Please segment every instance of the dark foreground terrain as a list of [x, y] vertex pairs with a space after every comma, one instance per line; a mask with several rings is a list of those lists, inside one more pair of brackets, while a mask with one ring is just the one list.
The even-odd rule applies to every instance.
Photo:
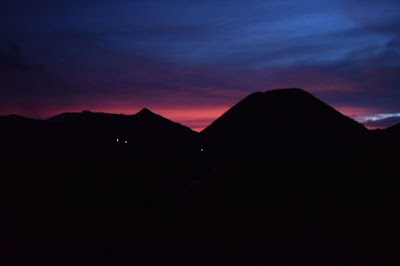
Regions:
[[1, 193], [1, 259], [3, 265], [379, 265], [398, 265], [399, 187], [397, 161], [356, 160], [349, 158], [254, 159], [221, 159], [201, 157], [186, 158], [153, 159], [145, 158], [78, 158], [59, 162], [46, 158], [10, 162], [2, 168]]
[[400, 211], [399, 170], [400, 131], [398, 125], [385, 130], [371, 131], [301, 90], [291, 89], [252, 94], [239, 103], [200, 134], [152, 113], [146, 109], [133, 116], [113, 115], [87, 112], [64, 114], [45, 121], [40, 121], [14, 116], [0, 117], [1, 172], [0, 183], [0, 265], [265, 265], [398, 265]]

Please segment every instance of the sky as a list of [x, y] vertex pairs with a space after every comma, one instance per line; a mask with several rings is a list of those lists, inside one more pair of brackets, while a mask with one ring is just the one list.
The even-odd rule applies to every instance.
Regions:
[[400, 121], [400, 5], [397, 0], [325, 0], [289, 1], [285, 0], [209, 1], [148, 0], [144, 1], [124, 0], [104, 1], [50, 0], [5, 0], [0, 3], [0, 116], [13, 113], [34, 118], [46, 119], [59, 113], [86, 110], [128, 114], [133, 114], [145, 107], [165, 117], [200, 131], [251, 92], [291, 87], [302, 88], [338, 110], [371, 128], [390, 126]]

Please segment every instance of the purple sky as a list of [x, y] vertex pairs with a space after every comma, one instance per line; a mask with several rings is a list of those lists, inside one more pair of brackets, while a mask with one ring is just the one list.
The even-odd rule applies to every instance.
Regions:
[[0, 115], [13, 113], [36, 118], [47, 118], [61, 112], [88, 110], [132, 114], [144, 107], [196, 130], [204, 128], [235, 103], [252, 92], [288, 87], [303, 88], [344, 113], [372, 127], [386, 127], [400, 121], [400, 6], [397, 1], [360, 0], [256, 1], [192, 1], [162, 0], [132, 1], [125, 0], [105, 1], [31, 1], [5, 1], [0, 2]]

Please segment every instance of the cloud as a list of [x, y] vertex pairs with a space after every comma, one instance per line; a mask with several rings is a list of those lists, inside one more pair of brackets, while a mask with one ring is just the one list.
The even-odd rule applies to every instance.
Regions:
[[339, 0], [338, 2], [341, 9], [346, 16], [362, 27], [375, 32], [391, 36], [395, 35], [400, 36], [400, 19], [398, 15], [400, 12], [400, 8], [399, 4], [397, 0], [370, 0], [366, 1], [358, 0]]
[[29, 68], [26, 61], [25, 60], [21, 47], [17, 44], [15, 43], [11, 43], [13, 44], [10, 44], [6, 47], [0, 47], [0, 71], [2, 75], [6, 75], [10, 72], [17, 71], [27, 71]]
[[[133, 57], [99, 52], [97, 57], [79, 60], [61, 61], [43, 66], [44, 76], [36, 75], [38, 70], [24, 72], [18, 70], [13, 74], [15, 78], [8, 83], [7, 98], [2, 98], [3, 109], [12, 101], [16, 105], [27, 106], [24, 114], [30, 116], [34, 114], [44, 117], [51, 113], [55, 114], [61, 110], [73, 110], [90, 109], [128, 113], [146, 106], [151, 109], [162, 110], [184, 108], [186, 113], [191, 113], [202, 108], [223, 107], [232, 106], [251, 92], [288, 87], [300, 87], [309, 91], [329, 104], [336, 106], [357, 106], [376, 107], [379, 112], [398, 112], [400, 97], [398, 87], [400, 68], [388, 67], [381, 68], [365, 62], [342, 68], [335, 65], [323, 67], [319, 66], [276, 68], [267, 68], [235, 67], [217, 64], [199, 65], [181, 64], [143, 57]], [[199, 123], [189, 119], [177, 118], [188, 123]], [[209, 117], [202, 121], [213, 121]]]
[[203, 65], [212, 63], [234, 66], [241, 68], [290, 67], [302, 65], [328, 64], [340, 60], [347, 54], [368, 48], [378, 50], [384, 45], [388, 38], [355, 25], [334, 8], [330, 1], [319, 1], [313, 0], [303, 1], [299, 4], [291, 1], [251, 1], [251, 5], [238, 1], [222, 1], [215, 3], [208, 1], [190, 1], [184, 5], [179, 1], [119, 1], [110, 4], [102, 0], [93, 7], [93, 2], [81, 2], [73, 1], [69, 6], [65, 1], [55, 4], [42, 1], [28, 12], [24, 9], [18, 19], [14, 16], [6, 15], [16, 13], [16, 4], [4, 9], [4, 20], [8, 26], [4, 27], [4, 34], [11, 38], [24, 41], [29, 46], [35, 43], [35, 53], [42, 47], [38, 61], [47, 57], [46, 64], [50, 59], [89, 57], [95, 56], [92, 50], [101, 49], [105, 51], [122, 53], [130, 57], [142, 56], [158, 60], [178, 63]]
[[366, 122], [371, 121], [377, 121], [389, 118], [400, 117], [400, 113], [388, 113], [384, 114], [376, 114], [364, 116], [361, 116], [357, 117], [358, 120]]
[[16, 43], [12, 43], [4, 46], [0, 46], [0, 81], [1, 85], [0, 90], [0, 112], [7, 114], [11, 112], [27, 115], [33, 117], [41, 115], [41, 111], [44, 103], [63, 101], [70, 96], [71, 90], [66, 81], [59, 75], [50, 71], [45, 66], [38, 64], [32, 62], [22, 46]]
[[[202, 108], [231, 106], [251, 92], [286, 87], [302, 87], [333, 106], [346, 106], [376, 108], [376, 113], [398, 113], [400, 104], [400, 44], [398, 16], [399, 4], [394, 1], [369, 1], [353, 0], [340, 2], [340, 7], [331, 1], [252, 1], [248, 4], [241, 1], [197, 1], [139, 1], [63, 1], [51, 2], [44, 0], [33, 3], [26, 1], [15, 1], [1, 4], [0, 13], [2, 36], [0, 43], [0, 113], [15, 110], [29, 116], [44, 116], [64, 110], [94, 109], [115, 110], [126, 112], [146, 106], [163, 110], [182, 107], [182, 113], [192, 113]], [[189, 122], [198, 127], [201, 122]], [[214, 115], [218, 112], [207, 112]]]
[[19, 44], [14, 43], [4, 46], [0, 46], [0, 78], [2, 85], [0, 92], [0, 95], [5, 96], [9, 95], [32, 96], [32, 94], [39, 94], [36, 96], [42, 96], [42, 93], [47, 93], [51, 92], [47, 88], [55, 86], [60, 90], [60, 89], [64, 88], [65, 83], [47, 70], [43, 65], [33, 63], [26, 54], [23, 48]]
[[370, 128], [386, 128], [394, 125], [398, 123], [400, 123], [400, 113], [382, 113], [380, 114], [376, 114], [364, 116], [359, 116], [355, 118], [358, 121], [366, 126]]

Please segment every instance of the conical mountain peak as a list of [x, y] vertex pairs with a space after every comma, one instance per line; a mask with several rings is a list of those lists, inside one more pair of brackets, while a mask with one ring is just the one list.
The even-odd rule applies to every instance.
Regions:
[[362, 125], [338, 112], [333, 108], [302, 89], [294, 88], [271, 90], [264, 92], [252, 93], [230, 109], [208, 127], [202, 131], [203, 138], [218, 150], [247, 150], [264, 152], [303, 150], [328, 150], [338, 144], [349, 143], [367, 131]]
[[143, 108], [136, 114], [141, 115], [155, 115], [153, 112], [146, 108]]

